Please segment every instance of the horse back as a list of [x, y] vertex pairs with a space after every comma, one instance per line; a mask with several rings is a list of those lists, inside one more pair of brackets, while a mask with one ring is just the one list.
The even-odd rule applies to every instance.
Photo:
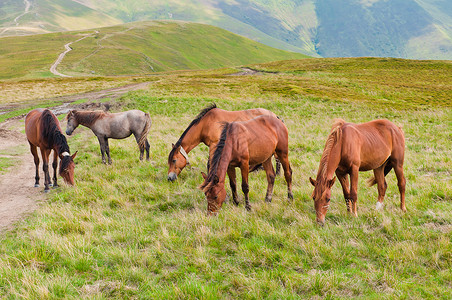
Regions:
[[287, 128], [282, 121], [275, 117], [268, 115], [261, 115], [259, 116], [247, 121], [237, 122], [231, 123], [232, 126], [236, 127], [234, 131], [236, 131], [237, 139], [242, 141], [237, 142], [237, 145], [241, 145], [246, 148], [246, 150], [249, 154], [249, 159], [251, 164], [261, 163], [273, 155], [277, 146], [278, 148], [287, 147], [288, 143], [288, 132]]
[[[40, 147], [48, 147], [47, 142], [43, 136], [43, 132], [42, 115], [46, 109], [38, 108], [34, 109], [28, 113], [25, 119], [25, 130], [28, 141], [34, 145]], [[59, 131], [62, 131], [60, 126], [59, 121], [54, 114], [49, 111]]]
[[341, 149], [342, 163], [359, 163], [361, 171], [374, 169], [382, 164], [391, 156], [403, 156], [404, 148], [404, 140], [403, 133], [400, 128], [388, 120], [375, 120], [368, 122], [359, 124], [347, 123], [341, 126], [342, 134], [342, 145]]

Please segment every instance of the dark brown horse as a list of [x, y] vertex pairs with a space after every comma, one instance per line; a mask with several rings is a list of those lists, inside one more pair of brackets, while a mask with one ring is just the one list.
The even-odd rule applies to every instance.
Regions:
[[44, 191], [48, 193], [51, 182], [49, 171], [49, 157], [52, 150], [54, 151], [53, 170], [54, 168], [53, 186], [58, 187], [57, 181], [56, 170], [59, 156], [60, 160], [59, 175], [63, 177], [64, 181], [70, 185], [74, 185], [74, 171], [75, 165], [73, 161], [77, 152], [71, 156], [69, 147], [65, 137], [62, 132], [59, 122], [55, 115], [47, 109], [34, 109], [28, 113], [25, 119], [25, 129], [31, 152], [33, 155], [36, 168], [35, 183], [35, 187], [39, 187], [39, 158], [36, 147], [40, 147], [41, 155], [43, 162], [43, 169], [45, 176], [45, 187]]
[[242, 178], [242, 190], [245, 196], [246, 209], [251, 210], [248, 197], [249, 188], [248, 183], [248, 174], [250, 169], [257, 165], [262, 164], [267, 174], [268, 187], [265, 199], [267, 202], [271, 202], [272, 197], [275, 174], [271, 161], [272, 156], [275, 154], [282, 164], [288, 188], [288, 195], [289, 199], [293, 199], [292, 188], [292, 172], [288, 158], [288, 132], [287, 128], [281, 120], [275, 117], [269, 116], [259, 116], [251, 120], [240, 122], [224, 123], [219, 141], [214, 150], [208, 175], [202, 173], [204, 178], [204, 182], [199, 188], [204, 191], [208, 202], [208, 212], [214, 214], [218, 211], [225, 199], [226, 195], [225, 186], [224, 188], [226, 173], [228, 174], [230, 181], [234, 204], [238, 204], [237, 196], [235, 167], [240, 167]]
[[139, 146], [140, 152], [140, 160], [142, 160], [146, 149], [146, 159], [149, 160], [149, 152], [150, 146], [147, 138], [151, 125], [150, 115], [139, 110], [133, 110], [117, 113], [108, 113], [101, 111], [83, 111], [71, 110], [67, 116], [67, 125], [66, 134], [71, 135], [78, 125], [82, 125], [90, 128], [99, 140], [102, 157], [102, 162], [106, 164], [105, 153], [107, 156], [109, 165], [111, 161], [108, 138], [119, 139], [126, 138], [133, 134]]
[[[393, 168], [397, 177], [400, 196], [400, 207], [402, 211], [406, 211], [405, 202], [405, 187], [406, 181], [403, 174], [404, 153], [405, 145], [404, 135], [401, 129], [388, 120], [377, 120], [360, 124], [347, 123], [340, 119], [334, 122], [322, 155], [316, 180], [310, 179], [311, 184], [315, 187], [312, 195], [316, 212], [316, 218], [319, 223], [324, 224], [326, 213], [330, 204], [331, 189], [335, 181], [334, 172], [341, 183], [348, 211], [357, 217], [357, 197], [358, 175], [359, 171], [374, 170], [374, 177], [369, 181], [369, 185], [378, 184], [378, 195], [377, 210], [382, 207], [387, 185], [385, 177]], [[350, 175], [350, 186], [347, 175]]]
[[[214, 149], [220, 137], [222, 126], [224, 122], [243, 121], [249, 120], [257, 116], [263, 115], [276, 116], [273, 112], [261, 108], [238, 111], [228, 111], [217, 108], [215, 103], [200, 112], [196, 118], [192, 121], [172, 148], [168, 158], [168, 181], [174, 181], [183, 169], [189, 162], [188, 153], [202, 142], [209, 147], [209, 158], [213, 153]], [[277, 172], [280, 165], [277, 163]]]

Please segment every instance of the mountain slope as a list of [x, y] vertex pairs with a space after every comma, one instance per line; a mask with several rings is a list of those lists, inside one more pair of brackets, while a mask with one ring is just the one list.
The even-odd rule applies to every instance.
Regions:
[[[289, 0], [282, 1], [274, 0], [132, 0], [127, 1], [115, 0], [58, 0], [57, 2], [48, 0], [25, 0], [32, 2], [34, 9], [40, 9], [39, 14], [33, 16], [36, 22], [28, 24], [36, 31], [43, 30], [40, 23], [36, 21], [45, 22], [45, 29], [49, 31], [90, 28], [104, 25], [93, 26], [89, 24], [103, 22], [107, 25], [136, 21], [166, 19], [183, 20], [214, 25], [277, 48], [300, 52], [314, 56], [385, 56], [420, 59], [452, 59], [452, 2], [448, 0]], [[0, 36], [15, 34], [13, 20], [23, 9], [15, 1], [7, 0], [0, 4], [0, 26], [10, 26], [10, 30], [4, 31], [0, 28]], [[57, 14], [42, 7], [52, 7], [58, 10]], [[75, 19], [73, 9], [80, 11]], [[19, 23], [27, 21], [24, 15]]]
[[253, 41], [213, 26], [186, 22], [155, 21], [151, 22], [136, 22], [89, 31], [56, 33], [50, 34], [3, 38], [0, 44], [0, 79], [23, 77], [28, 78], [32, 77], [53, 76], [49, 71], [50, 67], [64, 49], [64, 45], [71, 42], [72, 51], [68, 52], [58, 67], [58, 71], [64, 74], [76, 76], [81, 75], [136, 75], [149, 74], [154, 72], [187, 69], [199, 69], [216, 68], [279, 60], [305, 58], [306, 56], [299, 53], [283, 51]]

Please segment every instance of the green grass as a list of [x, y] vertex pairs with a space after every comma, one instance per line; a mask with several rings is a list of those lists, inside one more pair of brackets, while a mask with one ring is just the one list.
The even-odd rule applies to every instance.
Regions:
[[[175, 298], [204, 299], [229, 298], [372, 298], [376, 299], [411, 298], [451, 298], [452, 265], [451, 132], [452, 126], [450, 102], [439, 92], [438, 103], [433, 104], [425, 95], [436, 92], [437, 87], [426, 85], [424, 89], [413, 89], [418, 107], [399, 97], [396, 89], [388, 89], [388, 100], [373, 97], [369, 91], [392, 82], [384, 76], [359, 76], [361, 71], [347, 64], [369, 63], [365, 60], [343, 61], [340, 68], [333, 62], [326, 60], [320, 71], [299, 71], [294, 67], [271, 67], [274, 73], [252, 76], [228, 76], [231, 70], [180, 72], [164, 75], [147, 90], [130, 93], [118, 100], [123, 110], [137, 108], [149, 112], [153, 122], [149, 137], [151, 145], [151, 162], [139, 162], [137, 146], [133, 138], [110, 141], [113, 166], [102, 165], [98, 141], [87, 128], [80, 128], [68, 139], [72, 152], [78, 150], [75, 187], [63, 187], [51, 193], [49, 200], [14, 230], [3, 235], [0, 245], [0, 296], [12, 298]], [[264, 203], [266, 184], [264, 172], [250, 174], [250, 197], [252, 211], [247, 213], [242, 202], [237, 208], [230, 203], [224, 205], [218, 217], [207, 217], [205, 196], [197, 187], [203, 181], [200, 172], [206, 169], [207, 147], [201, 146], [190, 152], [191, 167], [185, 170], [174, 184], [167, 182], [167, 156], [171, 147], [197, 112], [212, 102], [225, 109], [268, 108], [283, 117], [289, 130], [290, 151], [289, 156], [294, 174], [294, 202], [287, 202], [285, 183], [281, 176], [276, 179], [273, 203]], [[360, 173], [357, 219], [348, 215], [339, 184], [333, 187], [332, 203], [323, 228], [316, 224], [308, 177], [315, 175], [332, 119], [338, 117], [353, 122], [362, 122], [377, 118], [389, 118], [404, 129], [407, 144], [405, 164], [407, 213], [400, 212], [396, 180], [393, 171], [387, 177], [388, 185], [383, 212], [375, 210], [377, 187], [367, 187], [365, 182], [371, 173]], [[413, 68], [410, 79], [423, 75], [428, 82], [443, 81], [444, 86], [450, 86], [450, 80], [441, 77], [448, 63], [435, 65], [436, 72], [421, 72], [408, 61], [401, 61], [399, 67], [387, 68], [386, 64], [374, 60], [373, 67], [391, 75], [402, 67]], [[336, 83], [353, 81], [355, 76], [361, 80], [362, 88]], [[316, 79], [320, 81], [312, 93], [300, 92]], [[255, 68], [270, 70], [267, 64]], [[290, 82], [292, 91], [277, 86], [286, 87]]]
[[140, 22], [96, 29], [100, 32], [94, 35], [94, 29], [89, 31], [56, 33], [30, 36], [1, 38], [0, 47], [0, 79], [48, 77], [50, 67], [64, 49], [66, 43], [73, 42], [86, 35], [93, 35], [71, 45], [72, 50], [65, 57], [57, 69], [62, 73], [75, 76], [84, 75], [94, 76], [119, 75], [135, 75], [152, 74], [156, 72], [186, 69], [205, 69], [254, 63], [259, 63], [285, 59], [297, 59], [307, 57], [299, 53], [289, 52], [269, 47], [213, 26], [184, 22], [154, 21], [156, 22]]

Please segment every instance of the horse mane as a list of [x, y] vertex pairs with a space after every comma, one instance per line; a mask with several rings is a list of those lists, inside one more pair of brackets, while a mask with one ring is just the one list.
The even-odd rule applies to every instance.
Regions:
[[106, 115], [107, 114], [103, 111], [99, 110], [95, 111], [77, 111], [75, 110], [71, 112], [73, 112], [76, 119], [78, 123], [88, 126], [90, 126], [94, 124], [97, 120]]
[[[332, 149], [335, 144], [340, 140], [342, 132], [341, 128], [346, 122], [342, 119], [334, 119], [332, 127], [324, 148], [320, 162], [316, 180], [317, 183], [314, 192], [319, 191], [323, 191], [327, 184], [327, 173], [329, 157]], [[321, 197], [315, 197], [315, 199], [319, 199]], [[321, 195], [316, 195], [319, 196]]]
[[208, 112], [217, 107], [215, 103], [212, 103], [211, 105], [207, 107], [200, 111], [200, 112], [195, 118], [188, 126], [182, 134], [179, 139], [173, 147], [170, 153], [168, 158], [168, 162], [171, 162], [175, 154], [176, 149], [181, 145], [183, 139], [188, 132], [192, 127], [200, 122], [200, 121]]
[[[54, 116], [50, 110], [47, 109], [43, 111], [41, 118], [41, 133], [44, 138], [48, 143], [50, 149], [56, 149], [59, 154], [66, 152], [71, 153], [65, 136], [61, 132], [57, 123], [55, 120]], [[61, 162], [60, 170], [66, 169], [72, 159], [70, 160], [66, 159], [62, 159], [62, 164]]]
[[218, 144], [217, 144], [213, 155], [210, 162], [210, 166], [208, 174], [206, 179], [204, 183], [200, 188], [205, 189], [209, 184], [210, 183], [216, 181], [215, 177], [218, 178], [217, 174], [218, 168], [224, 148], [228, 134], [230, 131], [231, 127], [231, 123], [225, 122], [222, 126], [222, 130]]

